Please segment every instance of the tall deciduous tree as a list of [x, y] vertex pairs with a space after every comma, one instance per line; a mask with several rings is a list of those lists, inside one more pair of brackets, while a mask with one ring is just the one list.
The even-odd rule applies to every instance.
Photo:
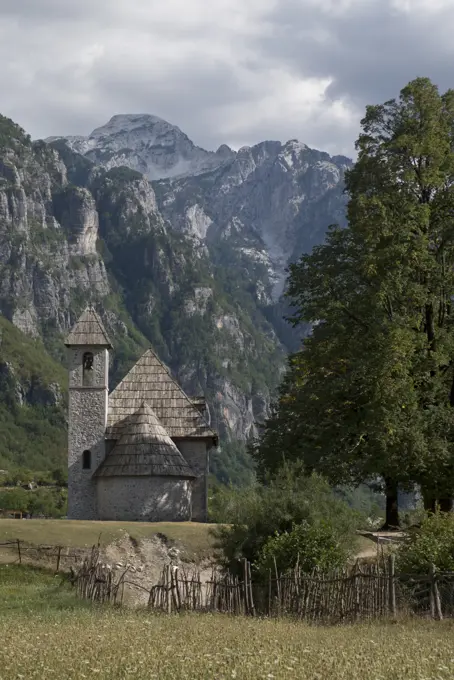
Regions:
[[330, 228], [326, 242], [290, 268], [288, 295], [297, 310], [293, 323], [313, 323], [313, 333], [304, 343], [303, 349], [290, 359], [290, 369], [283, 384], [277, 409], [269, 421], [255, 453], [262, 469], [277, 466], [282, 456], [304, 459], [307, 467], [323, 471], [334, 483], [363, 481], [380, 475], [387, 493], [387, 524], [397, 524], [397, 487], [421, 483], [428, 505], [438, 500], [444, 509], [450, 509], [454, 486], [454, 338], [452, 302], [454, 289], [454, 90], [441, 95], [429, 79], [418, 78], [402, 89], [399, 100], [368, 107], [357, 143], [358, 161], [347, 174], [346, 189], [349, 195], [347, 229]]

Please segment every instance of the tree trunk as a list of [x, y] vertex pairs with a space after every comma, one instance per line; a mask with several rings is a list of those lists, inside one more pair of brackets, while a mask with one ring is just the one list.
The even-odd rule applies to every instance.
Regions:
[[451, 497], [448, 497], [444, 498], [440, 498], [438, 502], [439, 504], [440, 511], [445, 513], [452, 512], [453, 510], [453, 498]]
[[[433, 304], [431, 303], [425, 305], [425, 316], [426, 332], [430, 351], [433, 352], [436, 350], [435, 329], [434, 315], [434, 311]], [[431, 376], [435, 375], [435, 371], [431, 371]]]
[[398, 529], [400, 526], [398, 508], [398, 484], [392, 479], [386, 476], [385, 481], [386, 505], [386, 517], [384, 526], [381, 528], [384, 530], [389, 530]]
[[436, 503], [437, 505], [436, 499], [435, 499], [430, 496], [423, 494], [424, 508], [425, 511], [433, 514], [436, 510]]

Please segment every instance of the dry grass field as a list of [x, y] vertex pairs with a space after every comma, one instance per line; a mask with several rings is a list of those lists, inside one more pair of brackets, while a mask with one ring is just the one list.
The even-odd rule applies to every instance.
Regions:
[[[110, 545], [126, 534], [137, 540], [151, 538], [159, 534], [183, 550], [185, 557], [193, 562], [212, 557], [214, 541], [211, 530], [217, 525], [211, 524], [184, 522], [172, 522], [152, 523], [130, 522], [79, 521], [69, 520], [17, 520], [0, 518], [0, 542], [19, 539], [31, 545], [58, 545], [71, 548], [88, 548], [97, 543], [99, 538], [102, 546]], [[362, 536], [357, 536], [357, 557], [374, 559], [377, 555], [377, 546], [373, 541]], [[0, 564], [2, 561], [2, 554], [0, 549]]]
[[31, 569], [2, 566], [0, 570], [0, 680], [43, 678], [69, 679], [92, 678], [115, 680], [127, 678], [142, 680], [220, 680], [224, 679], [253, 680], [261, 678], [268, 680], [446, 680], [454, 678], [454, 625], [450, 622], [435, 623], [419, 621], [331, 628], [311, 628], [297, 622], [260, 620], [213, 615], [169, 616], [98, 607], [76, 600], [70, 588], [57, 577]]
[[215, 525], [186, 522], [152, 523], [130, 522], [114, 522], [59, 520], [26, 520], [0, 519], [0, 542], [15, 539], [20, 539], [27, 543], [35, 545], [58, 545], [68, 547], [87, 548], [97, 543], [99, 537], [103, 546], [109, 545], [126, 534], [137, 540], [151, 538], [159, 534], [182, 549], [187, 559], [192, 560], [199, 560], [211, 556], [213, 549], [213, 540], [210, 529]]

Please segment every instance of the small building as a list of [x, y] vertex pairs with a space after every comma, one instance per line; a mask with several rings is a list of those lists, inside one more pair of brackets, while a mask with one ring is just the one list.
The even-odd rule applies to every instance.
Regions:
[[109, 395], [108, 386], [110, 340], [96, 311], [89, 306], [66, 338], [69, 368], [68, 466], [68, 518], [86, 520], [142, 521], [207, 521], [209, 451], [218, 441], [205, 416], [206, 406], [203, 399], [188, 397], [150, 347]]

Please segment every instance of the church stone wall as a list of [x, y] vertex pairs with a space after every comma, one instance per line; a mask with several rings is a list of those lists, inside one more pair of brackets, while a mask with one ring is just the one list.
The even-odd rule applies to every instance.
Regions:
[[[68, 349], [69, 379], [68, 463], [68, 515], [69, 519], [92, 520], [97, 519], [96, 500], [96, 484], [92, 475], [105, 457], [105, 431], [107, 419], [108, 399], [108, 353], [106, 348], [86, 347], [72, 347]], [[93, 366], [90, 372], [89, 386], [85, 384], [83, 372], [83, 354], [90, 351], [93, 355]], [[90, 469], [83, 469], [83, 453], [90, 450], [91, 464]]]
[[[92, 477], [93, 473], [103, 460], [105, 453], [105, 415], [107, 408], [107, 390], [90, 389], [77, 390], [69, 389], [69, 396], [68, 455], [68, 518], [73, 519], [97, 519], [96, 506], [96, 490], [95, 481]], [[87, 449], [91, 454], [91, 469], [83, 470], [83, 453]]]
[[208, 518], [208, 477], [209, 457], [207, 444], [205, 440], [179, 440], [175, 442], [187, 462], [197, 477], [193, 482], [192, 503], [192, 520], [196, 522], [206, 522]]
[[98, 477], [97, 482], [97, 503], [98, 519], [109, 521], [146, 521], [150, 522], [163, 521], [186, 521], [191, 519], [191, 506], [192, 484], [190, 480], [166, 477]]

